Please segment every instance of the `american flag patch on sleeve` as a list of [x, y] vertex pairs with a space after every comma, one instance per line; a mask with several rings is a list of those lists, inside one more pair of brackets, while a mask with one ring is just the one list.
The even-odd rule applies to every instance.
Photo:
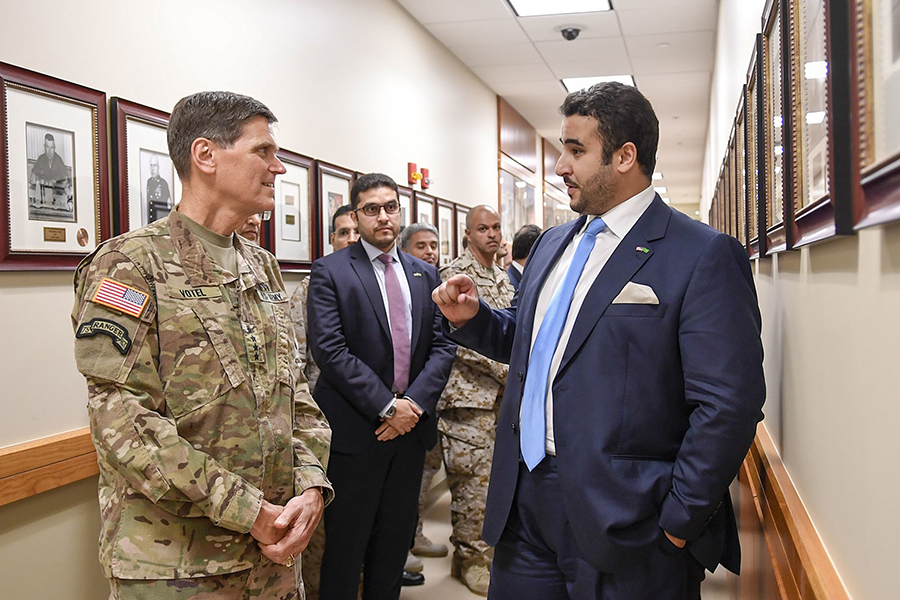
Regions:
[[92, 301], [136, 317], [140, 316], [148, 300], [148, 295], [140, 291], [120, 283], [108, 278], [104, 278], [94, 295]]

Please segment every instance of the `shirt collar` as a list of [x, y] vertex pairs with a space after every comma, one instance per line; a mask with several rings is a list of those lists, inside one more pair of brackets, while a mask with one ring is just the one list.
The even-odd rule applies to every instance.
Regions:
[[515, 261], [515, 260], [510, 263], [510, 266], [514, 269], [521, 275], [524, 271], [524, 267]]
[[395, 242], [389, 251], [385, 252], [364, 240], [360, 238], [357, 243], [361, 243], [370, 261], [374, 261], [382, 254], [388, 254], [393, 258], [396, 263], [400, 261], [397, 249], [396, 239]]
[[[648, 185], [648, 187], [600, 216], [606, 224], [606, 229], [620, 239], [624, 238], [650, 205], [655, 197], [655, 192], [652, 185]], [[590, 216], [579, 232], [583, 232], [594, 216]]]

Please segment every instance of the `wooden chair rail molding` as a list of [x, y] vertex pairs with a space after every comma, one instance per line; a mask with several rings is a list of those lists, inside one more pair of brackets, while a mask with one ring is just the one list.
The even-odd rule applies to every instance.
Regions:
[[90, 436], [89, 427], [59, 434], [0, 449], [0, 506], [4, 505], [95, 475], [99, 473], [95, 451]]
[[850, 597], [822, 543], [781, 459], [780, 455], [764, 424], [760, 423], [754, 443], [742, 467], [742, 477], [748, 482], [765, 540], [780, 595], [783, 600], [850, 600]]

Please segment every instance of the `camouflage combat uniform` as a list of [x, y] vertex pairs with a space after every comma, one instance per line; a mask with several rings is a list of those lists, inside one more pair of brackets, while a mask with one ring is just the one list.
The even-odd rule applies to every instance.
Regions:
[[331, 433], [298, 368], [297, 347], [288, 314], [287, 298], [277, 263], [269, 253], [234, 236], [239, 277], [216, 265], [180, 214], [174, 211], [162, 220], [104, 243], [78, 267], [75, 277], [75, 355], [78, 368], [87, 377], [91, 431], [100, 469], [99, 489], [101, 516], [100, 563], [111, 584], [134, 585], [134, 580], [164, 580], [208, 578], [195, 583], [220, 585], [225, 575], [251, 570], [271, 571], [266, 581], [254, 583], [257, 590], [294, 585], [294, 592], [279, 599], [303, 596], [296, 586], [296, 569], [272, 568], [249, 533], [264, 498], [280, 506], [309, 487], [320, 487], [327, 505], [333, 494], [322, 464], [329, 451]]
[[[452, 531], [451, 540], [455, 548], [454, 562], [462, 566], [477, 564], [489, 565], [488, 547], [481, 536], [494, 444], [496, 420], [501, 391], [506, 381], [508, 366], [489, 359], [471, 350], [459, 346], [448, 381], [437, 407], [444, 462], [452, 498], [451, 510]], [[441, 269], [442, 280], [446, 280], [455, 274], [466, 274], [474, 280], [480, 297], [492, 308], [507, 308], [514, 297], [514, 290], [505, 271], [498, 266], [484, 267], [467, 248], [460, 257]]]
[[[306, 276], [300, 283], [290, 298], [290, 313], [299, 349], [300, 368], [308, 380], [310, 393], [314, 391], [316, 383], [320, 374], [320, 370], [313, 359], [307, 340], [307, 313], [306, 308], [310, 277]], [[324, 528], [324, 518], [319, 523], [302, 555], [301, 571], [306, 593], [307, 600], [319, 600], [320, 574], [325, 541]]]

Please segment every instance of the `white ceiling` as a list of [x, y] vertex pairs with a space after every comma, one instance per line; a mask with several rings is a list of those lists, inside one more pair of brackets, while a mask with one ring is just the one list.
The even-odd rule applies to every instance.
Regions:
[[[657, 169], [665, 178], [656, 185], [666, 185], [672, 205], [693, 217], [699, 208], [703, 158], [708, 122], [710, 90], [714, 61], [718, 0], [612, 0], [614, 10], [601, 13], [517, 18], [505, 0], [396, 0], [491, 88], [524, 116], [540, 134], [558, 147], [560, 119], [558, 108], [567, 93], [559, 80], [570, 77], [633, 74], [637, 86], [653, 105], [661, 124]], [[567, 26], [582, 29], [574, 41], [566, 41], [559, 31]]]

